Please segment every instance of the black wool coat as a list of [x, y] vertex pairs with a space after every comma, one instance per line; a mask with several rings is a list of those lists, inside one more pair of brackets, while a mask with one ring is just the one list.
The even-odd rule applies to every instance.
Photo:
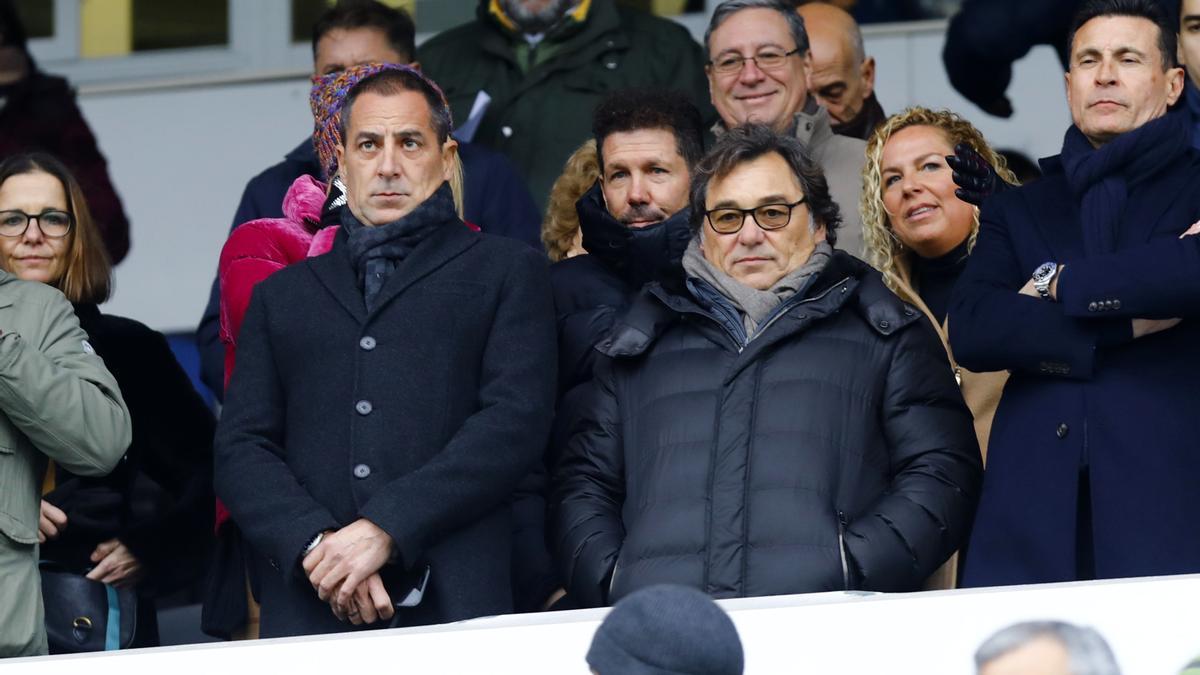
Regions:
[[117, 537], [141, 561], [147, 574], [138, 588], [148, 594], [170, 592], [193, 582], [203, 574], [207, 554], [213, 545], [212, 443], [215, 423], [212, 414], [173, 355], [163, 335], [134, 320], [101, 313], [93, 303], [74, 307], [82, 328], [88, 333], [89, 341], [117, 381], [130, 412], [133, 434], [128, 452], [112, 473], [103, 477], [79, 477], [60, 467], [55, 466], [55, 488], [43, 498], [63, 509], [69, 520], [60, 536], [42, 545], [41, 558], [81, 572], [94, 564], [88, 559], [97, 544]]
[[782, 314], [747, 344], [740, 344], [716, 313], [692, 297], [650, 284], [604, 343], [591, 394], [556, 470], [556, 542], [570, 593], [585, 605], [606, 604], [654, 583], [691, 585], [718, 598], [783, 594], [856, 588], [883, 591], [914, 591], [964, 542], [978, 495], [982, 469], [972, 419], [947, 365], [945, 351], [923, 316], [887, 290], [877, 272], [840, 250], [808, 289], [783, 305]]
[[[399, 559], [385, 574], [431, 570], [428, 589], [419, 607], [399, 610], [399, 626], [444, 622], [512, 611], [510, 495], [540, 456], [551, 424], [556, 373], [546, 356], [555, 352], [553, 313], [544, 257], [521, 243], [476, 233], [452, 221], [417, 246], [387, 280], [374, 311], [367, 313], [347, 251], [345, 232], [339, 233], [331, 252], [281, 270], [256, 287], [240, 334], [239, 357], [217, 434], [216, 489], [249, 542], [269, 562], [261, 581], [263, 637], [352, 630], [336, 620], [307, 581], [300, 566], [302, 549], [315, 534], [366, 518], [392, 536]], [[394, 600], [408, 588], [389, 588]]]

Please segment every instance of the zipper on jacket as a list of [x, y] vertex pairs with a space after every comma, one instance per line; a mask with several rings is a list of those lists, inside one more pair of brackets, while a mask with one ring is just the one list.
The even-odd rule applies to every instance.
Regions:
[[851, 586], [848, 561], [845, 546], [845, 533], [847, 525], [845, 514], [841, 510], [837, 511], [838, 527], [838, 538], [839, 552], [844, 588], [846, 591], [854, 590]]

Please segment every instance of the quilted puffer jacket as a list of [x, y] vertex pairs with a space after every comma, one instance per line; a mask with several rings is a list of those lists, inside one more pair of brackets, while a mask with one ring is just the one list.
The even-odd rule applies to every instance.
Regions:
[[851, 589], [915, 591], [966, 539], [979, 493], [982, 469], [972, 422], [935, 333], [918, 311], [896, 298], [866, 264], [840, 251], [808, 288], [784, 303], [763, 330], [747, 343], [735, 313], [689, 279], [688, 290], [673, 293], [651, 283], [601, 346], [594, 384], [570, 435], [555, 476], [555, 540], [570, 593], [585, 605], [609, 604], [640, 588], [661, 582], [690, 585], [719, 598]]

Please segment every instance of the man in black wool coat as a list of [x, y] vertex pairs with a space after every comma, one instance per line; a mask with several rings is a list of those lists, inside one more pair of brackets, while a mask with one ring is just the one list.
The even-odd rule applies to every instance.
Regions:
[[242, 531], [270, 568], [261, 570], [261, 636], [268, 637], [353, 630], [360, 627], [438, 623], [512, 612], [510, 495], [541, 453], [550, 428], [555, 390], [555, 326], [545, 258], [524, 244], [471, 231], [456, 215], [450, 184], [457, 147], [450, 135], [450, 112], [439, 89], [413, 69], [364, 65], [378, 70], [349, 87], [341, 111], [338, 165], [349, 199], [331, 252], [283, 269], [256, 287], [243, 324], [238, 357], [216, 442], [216, 488]]

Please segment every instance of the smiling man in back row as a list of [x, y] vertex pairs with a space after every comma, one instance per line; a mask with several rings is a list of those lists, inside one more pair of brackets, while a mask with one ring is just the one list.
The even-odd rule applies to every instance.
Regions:
[[806, 145], [811, 156], [827, 178], [831, 196], [841, 212], [840, 248], [858, 257], [863, 253], [861, 220], [858, 210], [862, 183], [861, 174], [865, 159], [865, 141], [834, 134], [830, 114], [809, 92], [813, 63], [804, 18], [787, 2], [780, 0], [726, 0], [716, 7], [705, 34], [704, 45], [708, 60], [706, 67], [712, 101], [721, 119], [715, 131], [719, 133], [747, 122], [766, 124], [777, 132], [794, 136]]

